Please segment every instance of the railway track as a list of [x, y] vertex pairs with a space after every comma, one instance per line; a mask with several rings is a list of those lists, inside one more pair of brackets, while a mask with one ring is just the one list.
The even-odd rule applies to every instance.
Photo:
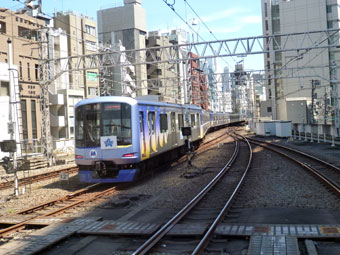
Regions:
[[51, 216], [59, 215], [67, 210], [75, 207], [92, 201], [106, 195], [111, 195], [117, 192], [116, 187], [105, 188], [105, 185], [99, 184], [94, 184], [85, 188], [73, 193], [57, 199], [46, 202], [41, 204], [21, 211], [16, 213], [16, 215], [26, 215], [26, 219], [19, 223], [6, 228], [0, 229], [0, 238], [4, 238], [9, 236], [13, 232], [23, 229], [33, 221], [33, 220], [46, 217]]
[[[229, 160], [207, 186], [205, 187], [187, 204], [172, 218], [166, 223], [152, 236], [141, 245], [133, 254], [145, 254], [149, 252], [156, 252], [178, 251], [178, 253], [188, 253], [188, 245], [186, 244], [182, 251], [180, 248], [172, 246], [183, 243], [182, 239], [177, 242], [173, 240], [166, 240], [166, 235], [172, 230], [182, 225], [187, 226], [194, 222], [206, 228], [204, 232], [203, 237], [194, 241], [190, 240], [190, 246], [192, 254], [198, 254], [202, 252], [208, 244], [217, 226], [222, 220], [227, 212], [230, 208], [232, 203], [236, 197], [247, 175], [252, 159], [252, 153], [250, 144], [246, 141], [246, 146], [249, 151], [247, 157], [249, 159], [242, 162], [246, 165], [239, 164], [236, 166], [233, 164], [239, 155], [240, 147], [238, 140], [236, 138], [234, 152]], [[221, 196], [221, 193], [224, 199], [222, 204], [216, 206], [216, 208], [210, 209], [209, 202], [214, 201], [217, 196]], [[162, 245], [159, 245], [160, 241], [162, 241]], [[242, 169], [240, 169], [240, 165], [242, 165]], [[224, 192], [220, 192], [223, 188]]]
[[257, 145], [271, 150], [279, 154], [288, 158], [293, 161], [297, 164], [301, 166], [310, 173], [323, 183], [338, 196], [340, 197], [340, 168], [319, 158], [316, 157], [292, 148], [277, 144], [268, 142], [261, 140], [252, 138], [248, 138], [249, 142]]
[[[70, 167], [68, 168], [62, 169], [55, 171], [45, 173], [31, 176], [29, 177], [19, 179], [19, 185], [23, 185], [26, 183], [35, 183], [41, 181], [50, 179], [54, 178], [59, 177], [60, 174], [65, 173], [73, 174], [77, 172], [78, 171], [78, 167]], [[0, 184], [0, 190], [9, 189], [7, 188], [12, 188], [14, 184], [14, 180], [13, 180], [1, 183]]]
[[[49, 216], [54, 216], [60, 214], [69, 209], [93, 200], [106, 194], [115, 192], [115, 187], [106, 190], [99, 192], [92, 191], [102, 184], [95, 184], [60, 198], [46, 202], [30, 208], [25, 209], [15, 213], [17, 215], [25, 215], [26, 219], [19, 223], [6, 228], [0, 229], [0, 237], [4, 238], [9, 236], [12, 233], [24, 229], [28, 225], [34, 220], [39, 218], [43, 218]], [[32, 176], [29, 181], [33, 182], [37, 182], [42, 180], [46, 180], [50, 178], [54, 178], [65, 172], [70, 173], [75, 173], [79, 169], [76, 167], [70, 167], [72, 168], [58, 170], [53, 172]], [[200, 147], [198, 151], [198, 154], [202, 153], [207, 150], [211, 148], [221, 141], [225, 140], [228, 133], [224, 133], [214, 138], [209, 140]], [[14, 182], [7, 182], [0, 185], [0, 189], [5, 189], [12, 186]], [[182, 163], [185, 159], [185, 156], [183, 160], [179, 160], [178, 163]], [[21, 183], [25, 180], [20, 180], [22, 182]], [[27, 179], [24, 181], [28, 181]]]

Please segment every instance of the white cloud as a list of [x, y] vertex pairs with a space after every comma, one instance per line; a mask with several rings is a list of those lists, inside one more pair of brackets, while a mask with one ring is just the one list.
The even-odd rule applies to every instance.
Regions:
[[262, 21], [262, 20], [261, 16], [245, 16], [247, 17], [242, 17], [240, 20], [241, 23], [246, 24], [250, 24], [261, 23]]
[[211, 15], [202, 17], [202, 20], [207, 23], [210, 22], [216, 21], [221, 19], [230, 18], [232, 16], [234, 16], [243, 12], [245, 10], [243, 10], [239, 8], [230, 8], [232, 9], [227, 9], [220, 12], [215, 13]]

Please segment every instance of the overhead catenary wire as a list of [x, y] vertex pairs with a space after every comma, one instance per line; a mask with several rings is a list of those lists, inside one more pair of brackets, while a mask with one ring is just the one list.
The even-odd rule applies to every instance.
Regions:
[[[210, 29], [207, 25], [202, 19], [199, 15], [193, 8], [189, 3], [187, 0], [183, 0], [186, 4], [191, 10], [198, 18], [201, 22], [206, 28], [210, 34], [211, 35], [213, 36], [216, 41], [220, 40], [215, 36], [215, 35]], [[229, 63], [226, 61], [224, 62], [230, 67]], [[232, 56], [232, 58], [236, 64], [236, 62], [237, 62]], [[222, 59], [224, 60], [223, 57]]]

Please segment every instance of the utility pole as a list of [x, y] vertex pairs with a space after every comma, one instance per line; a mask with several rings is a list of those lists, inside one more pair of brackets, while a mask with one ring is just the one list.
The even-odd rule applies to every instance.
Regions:
[[337, 136], [339, 136], [340, 120], [339, 119], [339, 113], [338, 94], [338, 89], [337, 70], [337, 66], [335, 61], [334, 60], [331, 64], [331, 83], [333, 100], [334, 116], [334, 125]]
[[14, 69], [12, 69], [13, 65], [13, 58], [12, 43], [11, 39], [7, 39], [8, 47], [8, 59], [9, 81], [10, 84], [9, 89], [9, 121], [8, 125], [10, 136], [10, 140], [15, 141], [15, 149], [14, 151], [10, 153], [11, 157], [13, 160], [14, 182], [14, 193], [17, 197], [19, 194], [18, 182], [17, 169], [17, 163], [16, 142], [16, 138], [15, 131], [16, 123], [17, 122], [13, 121], [14, 116], [17, 116], [15, 112], [16, 97], [13, 72]]
[[315, 119], [314, 114], [315, 110], [314, 103], [316, 97], [315, 92], [316, 87], [320, 85], [320, 81], [318, 80], [311, 80], [312, 90], [311, 95], [312, 99], [311, 108], [311, 123], [314, 124], [315, 124]]
[[39, 53], [39, 83], [41, 90], [41, 94], [42, 118], [42, 144], [44, 153], [48, 161], [50, 166], [52, 165], [52, 144], [50, 130], [50, 122], [49, 99], [49, 94], [48, 85], [50, 84], [49, 80], [53, 77], [49, 77], [49, 73], [50, 65], [54, 65], [54, 61], [50, 62], [48, 60], [48, 49], [49, 45], [48, 40], [48, 31], [45, 29], [40, 30]]

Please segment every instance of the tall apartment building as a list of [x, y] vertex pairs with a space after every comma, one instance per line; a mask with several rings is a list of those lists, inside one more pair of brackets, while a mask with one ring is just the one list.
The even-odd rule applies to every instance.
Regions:
[[[158, 59], [165, 62], [159, 63], [147, 64], [148, 93], [148, 95], [160, 95], [163, 102], [164, 101], [174, 103], [181, 103], [180, 85], [180, 81], [179, 64], [175, 63], [169, 62], [168, 56], [162, 51], [156, 50], [152, 50], [152, 54]], [[159, 47], [164, 47], [173, 45], [177, 43], [176, 41], [172, 41], [168, 35], [161, 35], [159, 31], [149, 32], [146, 42], [146, 48]], [[151, 56], [150, 59], [147, 58], [148, 61], [152, 61]]]
[[[269, 50], [264, 59], [266, 69], [275, 71], [266, 73], [266, 82], [268, 101], [266, 107], [260, 107], [268, 111], [260, 114], [265, 116], [271, 114], [273, 119], [292, 120], [293, 123], [316, 124], [322, 124], [327, 125], [332, 124], [332, 114], [335, 112], [332, 106], [334, 99], [339, 97], [339, 95], [334, 95], [334, 88], [339, 85], [333, 80], [339, 80], [339, 72], [337, 67], [332, 67], [334, 62], [340, 59], [339, 49], [335, 48], [311, 49], [304, 53], [294, 51], [286, 52], [275, 52], [277, 46], [272, 43], [267, 50]], [[339, 1], [335, 0], [262, 0], [263, 35], [282, 34], [291, 34], [297, 32], [322, 31], [333, 28], [339, 28], [340, 11], [339, 6]], [[309, 34], [310, 41], [306, 40], [303, 46], [307, 48], [313, 46], [308, 42], [312, 41], [317, 44], [322, 45], [326, 45], [334, 40], [339, 40], [339, 36], [336, 32], [329, 40], [320, 39], [320, 34]], [[289, 42], [285, 44], [285, 48], [295, 48], [301, 40], [302, 36], [290, 37]], [[286, 79], [284, 70], [288, 68], [294, 70], [294, 78]], [[285, 43], [278, 37], [279, 44]], [[263, 102], [263, 106], [267, 103]]]
[[[80, 86], [77, 88], [71, 85], [69, 81], [70, 76], [68, 72], [65, 72], [60, 75], [61, 69], [65, 67], [67, 63], [66, 60], [51, 62], [50, 68], [56, 78], [49, 85], [50, 120], [51, 135], [53, 139], [53, 149], [64, 149], [73, 147], [74, 143], [74, 108], [75, 104], [84, 98], [84, 89]], [[60, 28], [56, 29], [50, 28], [45, 31], [47, 31], [49, 40], [48, 49], [49, 59], [55, 59], [66, 58], [68, 55], [68, 34]]]
[[187, 75], [188, 81], [188, 96], [189, 100], [188, 103], [198, 105], [202, 107], [202, 109], [209, 110], [210, 103], [209, 102], [209, 89], [207, 80], [207, 76], [203, 71], [200, 66], [201, 64], [198, 58], [198, 55], [195, 54], [191, 52], [189, 54], [190, 59], [189, 62], [189, 72]]
[[[188, 44], [189, 32], [183, 29], [179, 29], [175, 28], [177, 29], [163, 30], [159, 30], [154, 32], [150, 32], [149, 35], [155, 33], [157, 33], [157, 35], [169, 37], [169, 41], [173, 44], [175, 45], [179, 45]], [[185, 104], [185, 100], [184, 96], [188, 93], [185, 93], [184, 89], [186, 88], [185, 83], [187, 79], [186, 74], [187, 66], [185, 62], [181, 61], [180, 61], [176, 63], [177, 69], [178, 74], [180, 79], [179, 82], [179, 86], [178, 95], [180, 98], [180, 103]], [[184, 47], [182, 47], [182, 51], [178, 52], [178, 58], [181, 59], [185, 59], [188, 53], [188, 49]]]
[[[146, 17], [145, 10], [141, 4], [141, 0], [124, 0], [124, 6], [105, 9], [97, 11], [98, 29], [98, 36], [100, 43], [113, 45], [121, 43], [127, 50], [132, 50], [145, 48], [146, 38]], [[147, 95], [147, 75], [146, 64], [141, 65], [135, 65], [137, 93], [137, 96]], [[145, 58], [145, 53], [132, 53], [127, 55], [128, 61], [132, 63], [136, 62], [136, 58]], [[118, 83], [118, 86], [112, 91], [116, 91], [114, 95], [121, 95], [121, 89]]]
[[231, 97], [233, 102], [232, 104], [234, 113], [239, 113], [242, 118], [249, 118], [252, 116], [254, 103], [254, 95], [253, 84], [249, 73], [244, 70], [243, 64], [235, 64], [235, 71], [230, 74], [231, 79], [232, 95]]
[[[60, 28], [65, 31], [68, 36], [68, 56], [78, 56], [97, 53], [97, 27], [96, 22], [89, 17], [83, 15], [79, 15], [75, 12], [71, 11], [72, 12], [58, 12], [54, 18], [54, 28]], [[69, 73], [69, 77], [70, 87], [75, 90], [83, 89], [85, 98], [99, 96], [99, 73], [97, 69], [93, 70], [75, 71]], [[74, 60], [74, 65], [76, 65], [77, 59]]]
[[114, 67], [110, 66], [106, 67], [102, 67], [100, 71], [102, 79], [100, 86], [101, 95], [118, 95], [132, 97], [136, 97], [137, 91], [136, 83], [135, 78], [135, 68], [130, 62], [125, 52], [125, 47], [121, 45], [121, 42], [116, 44], [104, 45], [99, 44], [99, 51], [103, 53], [107, 52], [111, 54], [117, 63], [124, 63], [124, 66], [118, 66]]
[[[21, 117], [15, 122], [19, 123], [19, 128], [15, 131], [20, 133], [20, 139], [22, 143], [26, 144], [25, 148], [31, 147], [39, 141], [41, 137], [41, 117], [40, 96], [41, 92], [39, 84], [38, 69], [38, 52], [37, 48], [38, 34], [38, 30], [43, 28], [45, 22], [24, 14], [19, 14], [4, 8], [0, 8], [0, 63], [9, 63], [9, 58], [8, 45], [7, 40], [10, 39], [12, 43], [13, 63], [18, 70], [12, 72], [13, 78], [19, 82], [15, 85], [16, 101], [16, 109], [21, 112]], [[8, 77], [0, 76], [1, 90], [1, 95], [4, 96], [9, 93], [9, 86]], [[7, 122], [0, 124], [1, 133], [7, 133]], [[7, 65], [1, 64], [2, 68]]]
[[232, 103], [231, 96], [232, 90], [231, 86], [229, 68], [227, 67], [225, 67], [223, 71], [222, 78], [221, 76], [222, 82], [222, 105], [222, 112], [232, 112]]

